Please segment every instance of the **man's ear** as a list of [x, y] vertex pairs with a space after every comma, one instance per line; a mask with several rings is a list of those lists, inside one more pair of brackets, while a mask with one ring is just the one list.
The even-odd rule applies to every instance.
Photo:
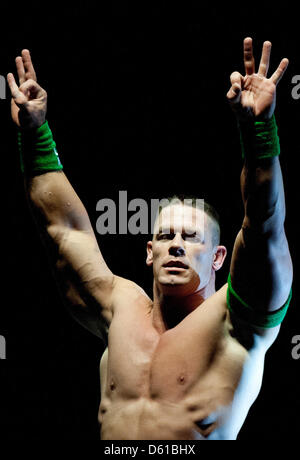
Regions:
[[212, 267], [214, 271], [215, 271], [219, 270], [222, 266], [224, 262], [225, 258], [227, 254], [227, 250], [225, 246], [222, 246], [220, 245], [216, 247], [216, 250], [214, 256], [213, 263]]
[[147, 244], [147, 254], [146, 263], [148, 266], [152, 266], [153, 262], [153, 258], [152, 245], [152, 241], [148, 241]]

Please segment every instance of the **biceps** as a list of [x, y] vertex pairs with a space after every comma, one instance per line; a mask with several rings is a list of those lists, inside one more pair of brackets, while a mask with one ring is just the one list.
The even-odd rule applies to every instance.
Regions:
[[230, 269], [233, 286], [246, 303], [260, 309], [271, 311], [278, 309], [285, 303], [289, 295], [292, 281], [292, 265], [291, 258], [285, 233], [283, 231], [274, 238], [270, 238], [259, 235], [252, 231], [243, 229], [239, 233], [235, 242]]

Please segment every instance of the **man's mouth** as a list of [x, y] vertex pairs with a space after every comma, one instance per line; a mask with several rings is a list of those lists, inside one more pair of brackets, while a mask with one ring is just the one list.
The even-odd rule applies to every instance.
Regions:
[[179, 271], [184, 270], [189, 268], [188, 265], [187, 265], [182, 262], [178, 260], [172, 260], [163, 265], [163, 267], [170, 270], [170, 269], [175, 271]]

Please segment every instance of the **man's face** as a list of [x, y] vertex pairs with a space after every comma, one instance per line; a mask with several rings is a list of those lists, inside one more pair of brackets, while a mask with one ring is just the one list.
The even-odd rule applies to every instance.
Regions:
[[147, 249], [148, 254], [147, 263], [149, 266], [153, 265], [153, 272], [155, 281], [166, 294], [177, 294], [186, 295], [204, 287], [208, 284], [212, 273], [212, 267], [216, 250], [212, 243], [212, 224], [210, 219], [205, 212], [200, 209], [182, 204], [175, 204], [162, 209], [162, 210], [155, 224], [153, 240], [148, 242]]

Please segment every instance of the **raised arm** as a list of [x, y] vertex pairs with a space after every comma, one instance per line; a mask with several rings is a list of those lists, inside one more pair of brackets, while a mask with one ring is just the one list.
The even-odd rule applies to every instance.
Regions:
[[11, 106], [12, 119], [19, 128], [20, 146], [22, 152], [24, 168], [25, 187], [30, 205], [42, 236], [54, 264], [56, 277], [67, 305], [73, 317], [97, 336], [102, 337], [112, 317], [112, 295], [116, 282], [116, 278], [108, 268], [101, 254], [86, 210], [62, 170], [62, 166], [57, 155], [51, 132], [46, 122], [47, 96], [46, 91], [38, 85], [29, 50], [23, 50], [22, 55], [16, 58], [16, 65], [19, 82], [18, 86], [12, 73], [8, 74], [7, 78], [12, 97]]
[[244, 43], [244, 54], [245, 76], [235, 71], [231, 76], [231, 87], [227, 94], [228, 100], [237, 117], [240, 131], [244, 161], [241, 177], [241, 190], [245, 213], [241, 229], [235, 241], [230, 270], [231, 277], [230, 290], [233, 311], [244, 320], [257, 327], [256, 330], [265, 336], [272, 335], [271, 328], [279, 324], [286, 310], [286, 303], [291, 291], [292, 277], [292, 263], [284, 227], [285, 215], [285, 197], [279, 157], [279, 142], [274, 114], [276, 93], [276, 88], [288, 65], [288, 59], [282, 59], [277, 69], [270, 78], [267, 78], [271, 48], [271, 42], [264, 42], [259, 68], [256, 74], [251, 38], [245, 38]]

